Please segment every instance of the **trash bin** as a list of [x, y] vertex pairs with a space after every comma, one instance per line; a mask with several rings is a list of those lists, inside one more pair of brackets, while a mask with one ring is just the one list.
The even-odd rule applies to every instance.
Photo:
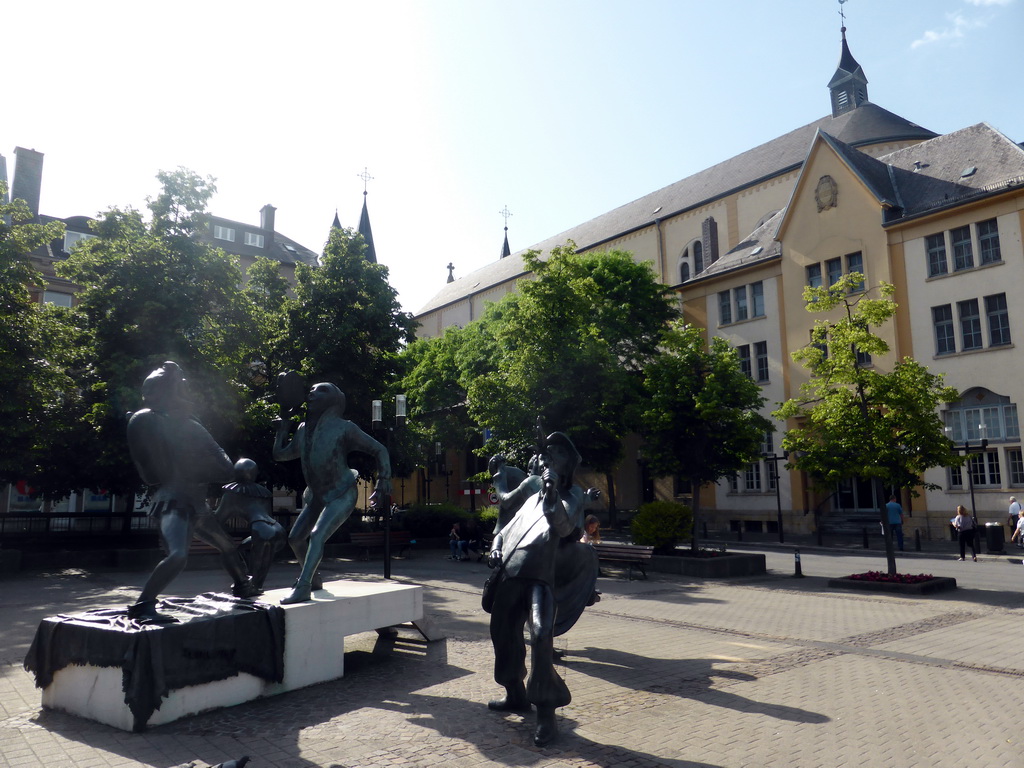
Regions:
[[1003, 527], [1000, 523], [991, 522], [985, 524], [986, 541], [987, 551], [990, 553], [1002, 553], [1004, 550], [1004, 540], [1005, 542]]

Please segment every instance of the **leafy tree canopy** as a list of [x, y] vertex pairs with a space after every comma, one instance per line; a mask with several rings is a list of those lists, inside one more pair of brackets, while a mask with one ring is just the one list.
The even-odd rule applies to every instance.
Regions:
[[38, 483], [42, 447], [49, 441], [52, 414], [60, 412], [68, 388], [61, 366], [51, 363], [54, 325], [49, 320], [51, 312], [40, 308], [32, 298], [30, 288], [43, 286], [42, 277], [32, 265], [30, 253], [63, 236], [63, 223], [36, 224], [25, 201], [18, 199], [6, 204], [7, 185], [0, 181], [0, 393], [0, 434], [4, 437], [0, 453], [0, 482], [10, 482], [28, 478]]
[[660, 475], [678, 475], [692, 482], [695, 489], [736, 473], [746, 464], [759, 458], [766, 432], [773, 430], [772, 423], [757, 412], [766, 403], [759, 386], [741, 371], [736, 351], [722, 338], [714, 337], [706, 345], [702, 329], [678, 322], [665, 333], [662, 354], [647, 366], [644, 405], [641, 415], [645, 457], [652, 471]]
[[[855, 476], [874, 479], [879, 498], [884, 496], [882, 485], [895, 490], [907, 487], [913, 494], [928, 467], [957, 465], [962, 461], [945, 435], [938, 414], [939, 405], [959, 399], [957, 391], [910, 357], [896, 361], [891, 373], [884, 373], [877, 367], [879, 359], [890, 352], [888, 344], [873, 330], [890, 319], [896, 311], [893, 286], [883, 282], [873, 291], [863, 291], [863, 274], [851, 273], [831, 287], [804, 288], [808, 311], [828, 316], [815, 322], [811, 345], [792, 354], [810, 370], [812, 376], [801, 388], [800, 396], [784, 403], [773, 415], [796, 425], [787, 432], [782, 445], [790, 453], [791, 462], [823, 487], [834, 487], [835, 482]], [[889, 574], [897, 573], [887, 514], [883, 504], [879, 512], [885, 536]], [[871, 365], [863, 356], [871, 354]]]

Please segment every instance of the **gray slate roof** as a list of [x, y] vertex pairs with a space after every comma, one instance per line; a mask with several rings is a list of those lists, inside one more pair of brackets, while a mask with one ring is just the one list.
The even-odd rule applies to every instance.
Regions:
[[[805, 159], [808, 147], [819, 129], [854, 147], [892, 141], [930, 139], [936, 134], [874, 104], [866, 103], [836, 118], [829, 116], [804, 126], [538, 243], [530, 248], [544, 252], [571, 239], [582, 249], [592, 248], [651, 224], [657, 218], [663, 219], [706, 204], [741, 189], [798, 168]], [[525, 249], [485, 266], [443, 287], [417, 314], [421, 315], [525, 273], [521, 257]]]

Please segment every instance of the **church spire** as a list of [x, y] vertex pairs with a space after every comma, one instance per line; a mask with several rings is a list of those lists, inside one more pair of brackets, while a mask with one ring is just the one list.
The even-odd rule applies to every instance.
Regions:
[[840, 14], [843, 21], [841, 29], [841, 58], [837, 69], [828, 85], [831, 93], [832, 113], [833, 118], [855, 109], [864, 103], [868, 102], [867, 85], [868, 81], [861, 67], [850, 51], [846, 38], [845, 14], [842, 9], [842, 4], [847, 0], [840, 0]]
[[368, 173], [365, 167], [363, 172], [356, 175], [364, 180], [364, 199], [357, 231], [361, 234], [367, 246], [365, 257], [368, 262], [376, 264], [377, 261], [367, 205], [367, 185], [368, 181], [374, 179]]
[[511, 254], [508, 239], [508, 225], [507, 227], [508, 218], [513, 214], [508, 210], [507, 205], [498, 213], [503, 216], [505, 221], [504, 232], [504, 241], [501, 253], [500, 258], [505, 258]]

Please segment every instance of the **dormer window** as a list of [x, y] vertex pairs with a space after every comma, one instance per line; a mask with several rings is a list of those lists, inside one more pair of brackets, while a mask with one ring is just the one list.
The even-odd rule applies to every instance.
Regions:
[[218, 225], [214, 225], [213, 232], [214, 239], [223, 240], [229, 242], [235, 242], [235, 229]]
[[264, 248], [264, 235], [250, 232], [245, 232], [245, 245], [260, 248]]

